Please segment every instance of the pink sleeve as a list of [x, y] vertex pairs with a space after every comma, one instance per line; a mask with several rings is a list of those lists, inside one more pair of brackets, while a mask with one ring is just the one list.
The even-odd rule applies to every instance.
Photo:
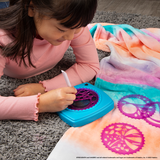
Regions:
[[[38, 110], [36, 106], [37, 102], [38, 104], [38, 100], [39, 94], [38, 96], [22, 97], [15, 97], [9, 96], [11, 97], [6, 97], [0, 96], [0, 120], [5, 119], [10, 119], [27, 120], [33, 120], [37, 121], [38, 119], [38, 113], [37, 115]], [[0, 78], [3, 74], [3, 70], [5, 67], [6, 62], [6, 58], [4, 58], [0, 53]]]
[[12, 96], [8, 97], [4, 97], [0, 96], [0, 120], [9, 119], [27, 120], [33, 120], [37, 121], [38, 119], [38, 110], [37, 105], [39, 97], [39, 95], [33, 95], [35, 96], [19, 97], [14, 97]]
[[[94, 78], [94, 77], [97, 73], [99, 70], [99, 61], [97, 51], [94, 42], [90, 33], [88, 27], [84, 27], [86, 28], [82, 28], [80, 32], [77, 34], [76, 34], [74, 38], [71, 42], [71, 46], [76, 57], [76, 63], [68, 69], [66, 71], [70, 80], [72, 86], [78, 85], [78, 84], [86, 82]], [[49, 90], [67, 86], [63, 76], [64, 75], [60, 74], [52, 79], [41, 82], [46, 89], [46, 91], [50, 91]]]
[[[37, 121], [38, 119], [38, 110], [37, 106], [39, 98], [39, 93], [38, 95], [25, 97], [12, 97], [14, 96], [6, 97], [0, 96], [0, 120], [9, 119], [27, 120], [33, 120]], [[11, 40], [6, 34], [6, 37], [3, 30], [0, 30], [0, 45], [3, 45], [10, 42]], [[7, 58], [4, 58], [1, 54], [1, 48], [0, 51], [0, 78], [3, 74], [3, 71], [7, 62]]]

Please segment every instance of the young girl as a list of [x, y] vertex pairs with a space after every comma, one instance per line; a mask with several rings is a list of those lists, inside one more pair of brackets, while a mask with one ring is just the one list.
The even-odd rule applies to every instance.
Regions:
[[[0, 10], [0, 77], [4, 74], [11, 77], [22, 79], [31, 77], [51, 69], [61, 60], [68, 47], [71, 46], [76, 58], [76, 63], [68, 69], [66, 70], [72, 86], [91, 80], [95, 76], [99, 69], [99, 62], [96, 49], [88, 28], [86, 26], [92, 19], [96, 10], [97, 4], [97, 0], [28, 0], [14, 0], [14, 3], [7, 8]], [[75, 98], [76, 90], [74, 87], [68, 87], [62, 74], [60, 74], [52, 79], [41, 81], [38, 83], [34, 83], [21, 85], [17, 88], [14, 91], [15, 96], [6, 97], [0, 96], [0, 119], [10, 119], [33, 120], [38, 121], [38, 112], [56, 112], [65, 109], [68, 105], [72, 104]]]

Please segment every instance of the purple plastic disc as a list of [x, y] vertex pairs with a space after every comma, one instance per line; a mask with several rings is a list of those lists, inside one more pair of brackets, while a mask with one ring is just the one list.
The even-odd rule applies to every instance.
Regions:
[[128, 155], [131, 154], [138, 152], [144, 145], [144, 137], [141, 131], [134, 126], [130, 125], [131, 124], [121, 123], [114, 123], [104, 128], [104, 129], [101, 134], [101, 139], [104, 146], [113, 152], [114, 152], [118, 154]]
[[95, 105], [98, 101], [99, 99], [98, 94], [94, 91], [90, 89], [86, 89], [82, 88], [81, 89], [77, 89], [76, 99], [75, 100], [73, 104], [68, 106], [69, 109], [74, 110], [83, 110], [88, 109], [94, 106], [95, 106]]

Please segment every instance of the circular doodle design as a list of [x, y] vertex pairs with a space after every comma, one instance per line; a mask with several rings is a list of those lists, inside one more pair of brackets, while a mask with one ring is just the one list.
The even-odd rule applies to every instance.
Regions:
[[[119, 100], [118, 105], [118, 107], [121, 113], [129, 117], [136, 119], [145, 119], [152, 116], [155, 112], [156, 108], [155, 106], [156, 104], [146, 97], [141, 95], [127, 95], [129, 96], [125, 96]], [[136, 107], [136, 111], [135, 111], [132, 113], [127, 113], [125, 109], [124, 110], [123, 106], [127, 106], [128, 105]], [[138, 100], [139, 104], [135, 102], [137, 102]]]
[[73, 104], [68, 106], [69, 109], [74, 110], [83, 110], [88, 109], [92, 107], [97, 103], [99, 98], [97, 93], [94, 91], [90, 89], [86, 89], [82, 88], [81, 89], [77, 89], [76, 99], [75, 100]]
[[[160, 113], [158, 112], [157, 111], [154, 115], [145, 119], [144, 120], [151, 125], [156, 127], [160, 128]], [[160, 103], [157, 103], [159, 107], [160, 109]]]
[[135, 127], [129, 124], [123, 123], [115, 123], [110, 125], [105, 128], [104, 129], [101, 134], [101, 139], [104, 146], [113, 152], [114, 152], [118, 154], [128, 155], [131, 154], [138, 152], [144, 145], [144, 137], [141, 131]]

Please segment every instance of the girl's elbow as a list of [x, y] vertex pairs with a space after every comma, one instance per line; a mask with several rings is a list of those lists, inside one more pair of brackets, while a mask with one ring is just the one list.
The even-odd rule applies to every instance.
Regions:
[[93, 74], [92, 75], [94, 78], [98, 73], [100, 69], [99, 65], [95, 65], [97, 66], [92, 66], [92, 72], [89, 72]]
[[95, 75], [98, 74], [98, 73], [100, 69], [100, 65], [98, 64], [100, 63], [96, 64], [93, 68], [95, 72]]
[[97, 75], [100, 70], [100, 67], [99, 65], [96, 69], [96, 73]]

